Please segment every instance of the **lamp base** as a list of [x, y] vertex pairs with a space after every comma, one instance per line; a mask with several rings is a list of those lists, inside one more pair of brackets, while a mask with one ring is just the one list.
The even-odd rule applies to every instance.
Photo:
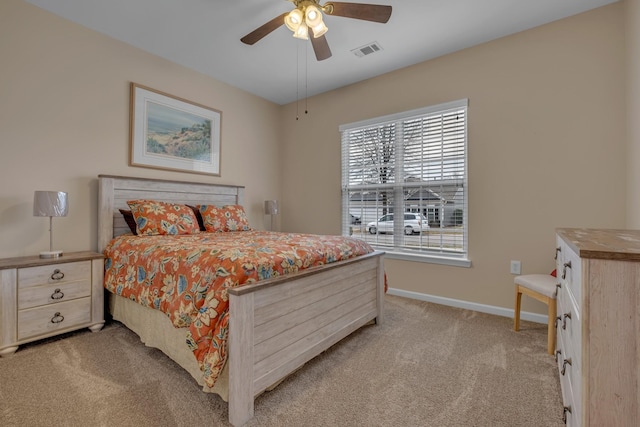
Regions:
[[40, 252], [39, 256], [41, 257], [39, 258], [55, 258], [59, 257], [63, 255], [63, 251], [59, 250], [55, 251], [48, 251]]

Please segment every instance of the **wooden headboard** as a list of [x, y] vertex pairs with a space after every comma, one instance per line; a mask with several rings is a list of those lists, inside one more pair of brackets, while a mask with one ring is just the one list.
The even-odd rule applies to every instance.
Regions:
[[243, 204], [244, 186], [238, 186], [200, 183], [141, 178], [103, 175], [99, 175], [98, 212], [98, 251], [102, 251], [113, 237], [129, 232], [129, 229], [118, 209], [128, 209], [127, 200], [140, 199], [146, 199], [194, 205], [201, 204], [210, 204], [219, 206], [231, 204]]

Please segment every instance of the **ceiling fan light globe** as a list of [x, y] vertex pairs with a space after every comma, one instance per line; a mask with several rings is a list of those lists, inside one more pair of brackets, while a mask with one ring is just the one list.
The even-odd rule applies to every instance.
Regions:
[[295, 33], [303, 22], [303, 14], [299, 9], [295, 9], [289, 13], [285, 18], [285, 24], [289, 29]]
[[319, 25], [322, 21], [322, 15], [317, 7], [313, 5], [308, 5], [305, 10], [305, 21], [308, 26], [313, 28]]
[[314, 38], [320, 37], [321, 36], [325, 34], [328, 30], [327, 26], [321, 21], [319, 25], [312, 27], [312, 30]]
[[287, 20], [285, 18], [285, 24], [287, 28], [293, 32], [295, 32], [296, 31], [298, 26], [292, 24]]
[[308, 28], [307, 26], [303, 21], [294, 32], [293, 37], [301, 39], [308, 40]]

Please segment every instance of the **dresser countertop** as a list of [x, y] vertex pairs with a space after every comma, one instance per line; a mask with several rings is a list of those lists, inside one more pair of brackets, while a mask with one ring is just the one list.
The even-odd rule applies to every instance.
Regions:
[[581, 258], [604, 259], [627, 261], [640, 261], [640, 230], [593, 229], [581, 228], [560, 228], [556, 230], [558, 234]]

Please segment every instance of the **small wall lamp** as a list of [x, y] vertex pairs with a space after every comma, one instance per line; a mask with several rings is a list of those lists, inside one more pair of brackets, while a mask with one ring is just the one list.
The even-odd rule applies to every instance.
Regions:
[[66, 192], [54, 191], [35, 191], [34, 195], [33, 214], [35, 216], [49, 216], [49, 223], [50, 245], [49, 251], [40, 252], [40, 258], [53, 258], [62, 256], [63, 252], [62, 250], [53, 250], [53, 236], [52, 217], [60, 217], [67, 216], [68, 212], [68, 198]]

